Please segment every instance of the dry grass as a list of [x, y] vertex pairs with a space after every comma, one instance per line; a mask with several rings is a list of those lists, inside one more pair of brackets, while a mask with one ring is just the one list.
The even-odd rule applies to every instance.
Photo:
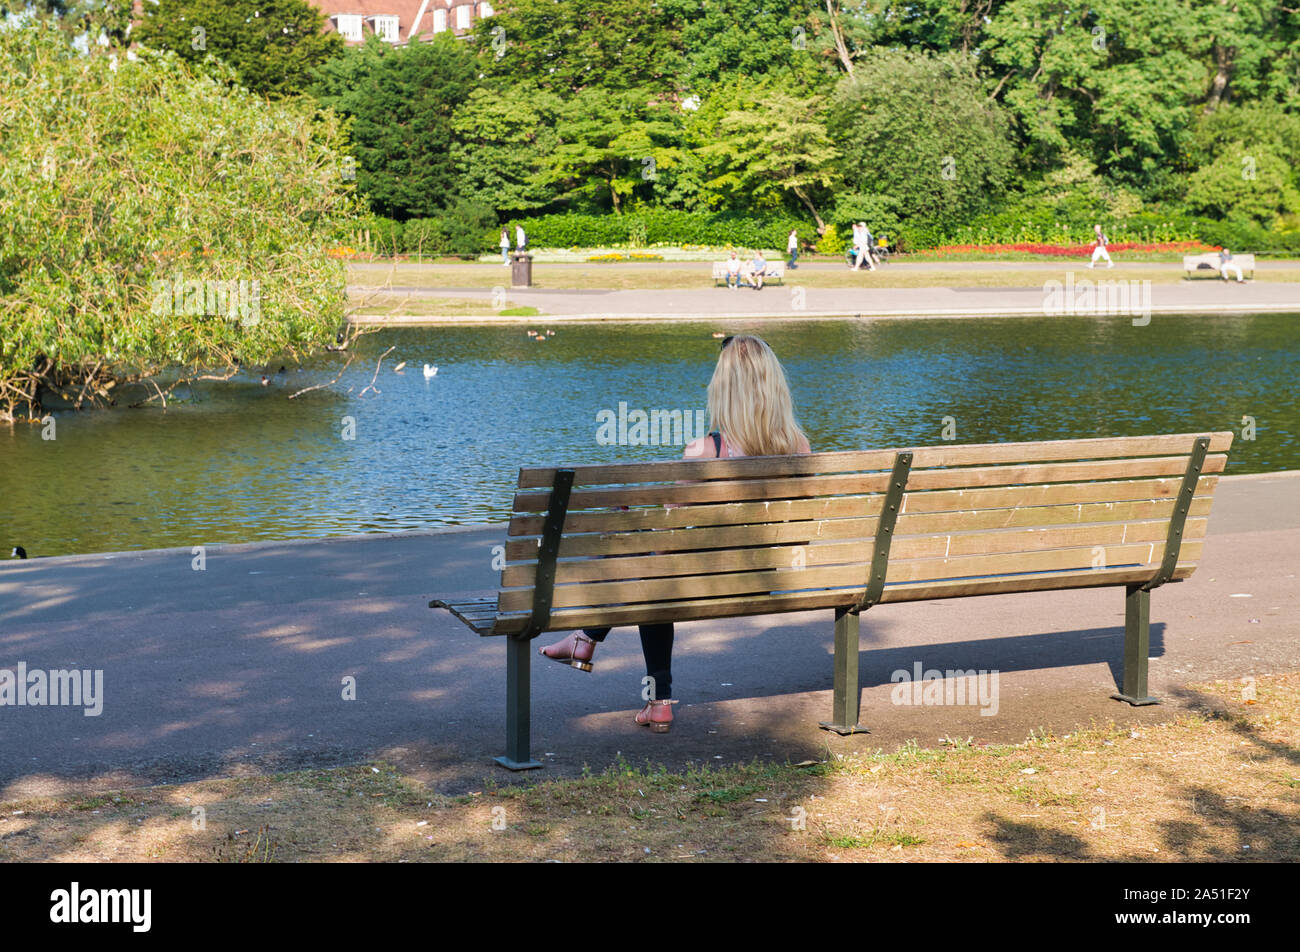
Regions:
[[366, 292], [363, 296], [357, 295], [349, 302], [357, 309], [352, 313], [362, 316], [405, 316], [414, 315], [435, 317], [454, 316], [481, 316], [487, 314], [533, 316], [539, 313], [535, 307], [519, 307], [507, 298], [501, 308], [494, 308], [489, 300], [477, 299], [425, 296], [419, 296], [390, 292]]
[[[1024, 268], [1002, 264], [992, 267], [956, 262], [949, 265], [899, 263], [885, 265], [876, 272], [851, 272], [847, 267], [811, 268], [806, 266], [787, 274], [786, 284], [814, 288], [1016, 287], [1041, 289], [1045, 281], [1073, 271], [1078, 278], [1090, 274], [1084, 260], [1025, 264]], [[533, 271], [533, 287], [544, 289], [597, 289], [630, 290], [690, 289], [713, 286], [710, 262], [670, 262], [659, 265], [562, 263], [536, 262]], [[387, 286], [432, 289], [478, 288], [485, 289], [508, 285], [509, 273], [498, 264], [402, 264], [349, 262], [348, 283], [354, 287], [381, 288]], [[1148, 280], [1155, 284], [1176, 284], [1185, 280], [1180, 263], [1122, 262], [1115, 268], [1094, 273], [1098, 276], [1127, 280]], [[1257, 271], [1256, 279], [1271, 282], [1300, 282], [1300, 263]], [[1197, 279], [1210, 284], [1213, 279]]]
[[1141, 731], [1096, 725], [1063, 736], [1035, 735], [1021, 745], [980, 747], [957, 740], [932, 750], [909, 745], [898, 751], [798, 765], [763, 764], [675, 773], [620, 763], [582, 778], [491, 788], [458, 799], [435, 795], [385, 764], [155, 787], [96, 797], [67, 797], [0, 803], [0, 858], [11, 860], [288, 862], [293, 861], [917, 861], [1206, 860], [1295, 862], [1300, 850], [1300, 673], [1258, 678], [1257, 700], [1245, 701], [1237, 682], [1219, 682], [1190, 689], [1196, 712]]

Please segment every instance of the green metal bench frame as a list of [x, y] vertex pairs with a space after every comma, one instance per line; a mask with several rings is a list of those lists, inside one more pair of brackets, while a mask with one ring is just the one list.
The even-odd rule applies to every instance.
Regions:
[[[531, 616], [527, 629], [507, 637], [506, 755], [494, 759], [497, 764], [514, 771], [543, 767], [531, 755], [531, 641], [549, 627], [557, 559], [575, 473], [571, 468], [556, 471], [541, 538]], [[906, 486], [914, 454], [900, 451], [895, 457], [868, 576], [862, 597], [856, 604], [835, 609], [832, 720], [819, 723], [823, 729], [842, 735], [870, 732], [860, 722], [859, 654], [861, 613], [879, 603], [884, 590], [893, 531]], [[1209, 437], [1196, 438], [1172, 512], [1162, 564], [1154, 577], [1144, 583], [1126, 584], [1122, 690], [1110, 696], [1138, 707], [1160, 702], [1148, 692], [1150, 590], [1174, 580], [1185, 523], [1210, 444]], [[449, 609], [472, 627], [487, 616], [473, 613], [487, 611], [484, 602], [451, 602], [435, 598], [429, 607]]]

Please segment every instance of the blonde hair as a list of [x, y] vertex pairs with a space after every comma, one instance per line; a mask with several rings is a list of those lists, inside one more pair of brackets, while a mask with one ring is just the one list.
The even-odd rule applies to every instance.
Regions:
[[783, 367], [769, 346], [760, 338], [752, 336], [735, 336], [724, 346], [708, 388], [707, 401], [712, 429], [720, 431], [737, 450], [751, 456], [788, 455], [799, 453], [808, 440], [795, 420], [792, 399]]

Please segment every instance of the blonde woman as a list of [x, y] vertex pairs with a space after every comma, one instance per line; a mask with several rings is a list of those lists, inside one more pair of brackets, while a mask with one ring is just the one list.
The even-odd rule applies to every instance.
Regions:
[[[688, 444], [682, 456], [687, 459], [806, 454], [811, 452], [809, 441], [795, 419], [792, 399], [783, 367], [769, 346], [757, 336], [726, 337], [706, 395], [712, 432]], [[673, 721], [671, 658], [674, 630], [672, 623], [639, 625], [647, 676], [651, 677], [652, 698], [635, 717], [636, 723], [660, 733], [668, 732]], [[590, 672], [595, 648], [610, 631], [609, 627], [575, 632], [560, 641], [539, 650], [544, 657]]]

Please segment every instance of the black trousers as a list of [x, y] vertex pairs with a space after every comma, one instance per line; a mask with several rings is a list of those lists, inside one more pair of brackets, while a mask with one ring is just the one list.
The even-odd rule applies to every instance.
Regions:
[[[647, 675], [653, 680], [650, 686], [650, 698], [663, 700], [672, 698], [671, 656], [674, 634], [674, 627], [672, 623], [639, 625], [640, 636]], [[583, 634], [597, 642], [602, 642], [611, 629], [607, 628], [585, 629]]]

